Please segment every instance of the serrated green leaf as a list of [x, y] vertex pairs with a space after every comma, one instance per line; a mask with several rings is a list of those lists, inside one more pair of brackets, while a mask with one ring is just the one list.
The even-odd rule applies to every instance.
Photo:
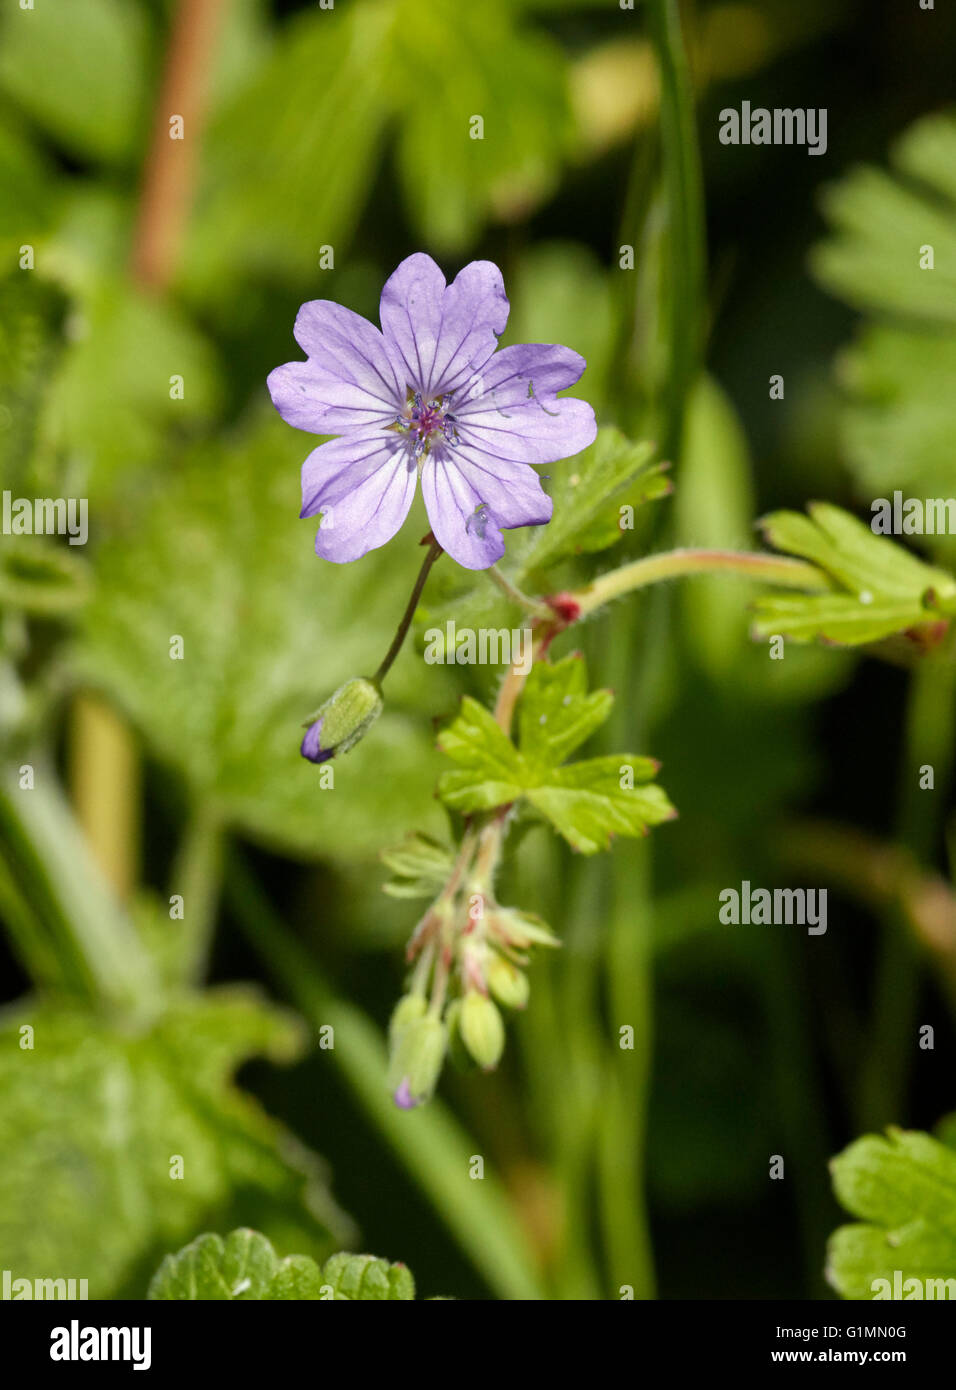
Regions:
[[851, 595], [809, 596], [802, 598], [775, 595], [755, 603], [756, 619], [752, 626], [753, 636], [764, 639], [778, 635], [800, 642], [821, 641], [850, 646], [868, 644], [938, 619], [938, 614], [907, 601], [880, 599], [868, 604]]
[[811, 516], [788, 512], [773, 513], [762, 520], [760, 526], [768, 542], [777, 549], [811, 560], [838, 581], [841, 587], [853, 593], [883, 593], [889, 596], [907, 598], [914, 592], [920, 593], [931, 585], [931, 571], [903, 550], [874, 535], [862, 522], [830, 504], [814, 503], [807, 508]]
[[613, 694], [607, 689], [588, 693], [586, 665], [580, 654], [574, 653], [553, 664], [541, 661], [536, 664], [521, 699], [518, 714], [519, 739], [522, 757], [531, 768], [547, 770], [558, 766], [598, 728], [608, 719], [613, 703]]
[[492, 809], [515, 799], [520, 794], [524, 773], [522, 759], [511, 741], [502, 731], [488, 710], [471, 697], [464, 696], [458, 717], [439, 735], [438, 748], [459, 764], [459, 770], [441, 774], [441, 797], [454, 808], [467, 812]]
[[[259, 1233], [248, 1229], [237, 1229], [223, 1239], [217, 1234], [204, 1234], [175, 1254], [166, 1256], [150, 1283], [147, 1298], [154, 1300], [261, 1300], [273, 1297], [272, 1288], [279, 1262], [271, 1243]], [[319, 1270], [314, 1261], [309, 1261], [317, 1275]]]
[[[846, 396], [842, 425], [844, 450], [868, 505], [877, 493], [889, 498], [896, 489], [921, 500], [948, 496], [952, 490], [951, 442], [956, 424], [956, 408], [950, 386], [956, 359], [956, 118], [950, 113], [926, 117], [909, 128], [890, 152], [896, 175], [869, 168], [855, 172], [831, 190], [825, 205], [833, 231], [817, 252], [814, 261], [819, 277], [832, 292], [881, 319], [864, 325], [854, 345], [839, 363]], [[921, 543], [949, 557], [956, 551], [956, 538], [948, 534], [927, 537]], [[919, 266], [927, 247], [933, 248], [933, 268]], [[894, 321], [882, 322], [888, 311]]]
[[[941, 173], [956, 144], [956, 120], [950, 115], [930, 117], [911, 128], [890, 153], [900, 178], [868, 166], [860, 167], [824, 192], [823, 209], [832, 229], [830, 239], [816, 249], [811, 264], [825, 287], [856, 306], [873, 311], [889, 311], [908, 321], [919, 317], [929, 323], [956, 324], [956, 205], [953, 201], [951, 174]], [[920, 268], [922, 247], [934, 247], [934, 269]]]
[[907, 597], [933, 586], [943, 593], [956, 592], [956, 582], [946, 572], [927, 565], [902, 548], [875, 534], [872, 529], [847, 512], [829, 503], [816, 503], [809, 506], [810, 514], [828, 542], [832, 543], [828, 558], [819, 563], [848, 588], [856, 592], [871, 590], [893, 597]]
[[[237, 1209], [297, 1234], [303, 1245], [324, 1256], [331, 1244], [330, 1229], [342, 1239], [348, 1226], [328, 1196], [320, 1163], [234, 1086], [231, 1075], [245, 1058], [260, 1053], [288, 1061], [302, 1045], [302, 1029], [295, 1018], [263, 1003], [250, 991], [231, 988], [174, 1004], [160, 1022], [144, 1031], [119, 1031], [91, 1014], [28, 1005], [7, 1016], [0, 1037], [0, 1086], [5, 1098], [0, 1117], [0, 1138], [5, 1156], [0, 1206], [0, 1244], [9, 1267], [25, 1278], [45, 1276], [52, 1270], [89, 1279], [90, 1298], [129, 1294], [144, 1260], [152, 1263], [212, 1215], [234, 1219]], [[26, 1023], [33, 1028], [33, 1050], [21, 1050], [19, 1028]]]
[[867, 643], [939, 620], [941, 615], [956, 612], [956, 581], [945, 571], [928, 565], [883, 536], [878, 535], [853, 516], [830, 504], [816, 503], [809, 507], [810, 517], [790, 512], [773, 513], [760, 523], [768, 541], [778, 549], [813, 561], [845, 592], [801, 596], [771, 596], [757, 601], [754, 633], [758, 636], [786, 635], [798, 641], [820, 639], [848, 645]]
[[[663, 790], [655, 784], [639, 785], [657, 772], [657, 763], [629, 754], [618, 754], [582, 761], [553, 771], [545, 784], [527, 791], [528, 799], [578, 851], [588, 855], [608, 848], [614, 835], [635, 836], [646, 834], [649, 827], [674, 818], [677, 813]], [[637, 785], [629, 786], [628, 777]]]
[[312, 1258], [302, 1255], [291, 1255], [279, 1261], [272, 1285], [271, 1298], [275, 1300], [313, 1300], [322, 1298], [323, 1283], [320, 1268]]
[[216, 1234], [204, 1234], [176, 1253], [166, 1256], [150, 1283], [147, 1297], [151, 1300], [228, 1301], [318, 1300], [322, 1295], [322, 1280], [318, 1264], [309, 1256], [293, 1255], [280, 1260], [270, 1242], [256, 1231], [240, 1227], [224, 1239]]
[[[952, 440], [956, 427], [956, 408], [951, 387], [956, 370], [956, 334], [930, 333], [870, 323], [841, 361], [841, 377], [848, 396], [843, 416], [842, 434], [846, 452], [864, 495], [871, 504], [881, 497], [891, 501], [896, 490], [921, 499], [952, 496], [953, 487]], [[932, 536], [925, 543], [934, 544]]]
[[448, 805], [466, 814], [490, 810], [523, 797], [576, 849], [589, 855], [607, 847], [613, 834], [636, 835], [677, 814], [661, 788], [646, 784], [659, 768], [655, 760], [624, 754], [592, 759], [562, 767], [561, 762], [607, 719], [614, 699], [608, 691], [586, 692], [586, 664], [574, 654], [553, 665], [539, 660], [531, 670], [518, 706], [519, 749], [505, 736], [485, 707], [466, 697], [461, 715], [441, 735], [440, 746], [459, 766], [440, 777], [439, 794]]
[[[923, 1132], [890, 1129], [886, 1137], [866, 1136], [849, 1145], [831, 1164], [834, 1189], [843, 1207], [867, 1223], [840, 1227], [829, 1240], [826, 1277], [844, 1298], [873, 1299], [876, 1279], [887, 1280], [892, 1288], [897, 1270], [901, 1280], [956, 1280], [956, 1153]], [[923, 1289], [923, 1298], [933, 1296]], [[956, 1291], [956, 1281], [949, 1288]]]
[[244, 1228], [233, 1231], [224, 1239], [212, 1233], [202, 1235], [176, 1253], [166, 1256], [150, 1283], [148, 1298], [154, 1300], [286, 1301], [291, 1300], [330, 1301], [414, 1301], [415, 1282], [406, 1266], [367, 1255], [339, 1254], [329, 1257], [322, 1268], [309, 1256], [292, 1255], [280, 1260], [270, 1242], [259, 1232]]
[[404, 1264], [394, 1263], [366, 1254], [339, 1253], [330, 1257], [322, 1268], [322, 1285], [332, 1289], [336, 1299], [359, 1301], [406, 1301], [415, 1299], [415, 1285], [411, 1272]]

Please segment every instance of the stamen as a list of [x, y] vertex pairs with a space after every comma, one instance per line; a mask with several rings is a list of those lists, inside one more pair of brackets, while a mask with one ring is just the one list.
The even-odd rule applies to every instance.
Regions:
[[448, 412], [449, 398], [442, 396], [425, 401], [421, 392], [408, 388], [405, 412], [396, 417], [395, 427], [405, 433], [414, 435], [413, 456], [418, 462], [429, 453], [433, 443], [438, 439], [453, 447], [460, 443], [454, 417]]

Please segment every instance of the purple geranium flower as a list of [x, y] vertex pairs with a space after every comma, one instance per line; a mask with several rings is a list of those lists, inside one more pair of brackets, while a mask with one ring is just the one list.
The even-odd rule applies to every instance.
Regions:
[[580, 355], [563, 346], [535, 344], [495, 349], [510, 312], [500, 270], [489, 261], [472, 261], [449, 286], [434, 260], [420, 252], [405, 259], [385, 283], [380, 302], [381, 331], [355, 313], [329, 300], [304, 303], [295, 322], [295, 337], [309, 358], [279, 366], [267, 378], [276, 409], [289, 424], [312, 433], [340, 435], [312, 451], [302, 468], [303, 516], [323, 515], [315, 546], [318, 554], [335, 562], [349, 562], [386, 543], [398, 530], [410, 509], [419, 473], [434, 538], [466, 569], [487, 568], [504, 554], [502, 529], [545, 523], [551, 518], [552, 504], [530, 464], [548, 464], [575, 455], [596, 438], [594, 412], [585, 402], [555, 394], [577, 382], [586, 364]]

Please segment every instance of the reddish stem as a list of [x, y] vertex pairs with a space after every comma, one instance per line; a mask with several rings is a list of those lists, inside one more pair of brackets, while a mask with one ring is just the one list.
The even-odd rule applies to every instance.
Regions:
[[[215, 43], [227, 0], [180, 0], [174, 19], [161, 87], [157, 100], [150, 149], [146, 160], [131, 260], [132, 275], [142, 286], [163, 290], [171, 280], [182, 247], [191, 202]], [[183, 139], [171, 139], [170, 117], [182, 118]]]

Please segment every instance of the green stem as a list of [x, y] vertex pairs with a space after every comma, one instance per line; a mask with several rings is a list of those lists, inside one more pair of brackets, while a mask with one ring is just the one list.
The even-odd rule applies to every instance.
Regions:
[[508, 580], [495, 564], [484, 571], [506, 597], [532, 615], [544, 619], [553, 619], [553, 611], [539, 601], [526, 595]]
[[648, 23], [660, 73], [660, 116], [663, 175], [667, 212], [665, 279], [666, 338], [668, 353], [665, 399], [666, 421], [661, 444], [662, 457], [680, 458], [686, 399], [700, 365], [706, 255], [702, 181], [697, 136], [693, 85], [687, 61], [677, 0], [648, 0]]
[[170, 893], [183, 897], [183, 944], [180, 956], [180, 979], [191, 984], [200, 984], [206, 975], [220, 896], [222, 879], [223, 834], [218, 817], [207, 808], [200, 806], [194, 813], [185, 830], [174, 862], [170, 879]]
[[[650, 858], [645, 846], [637, 846], [633, 853], [620, 861], [613, 876], [605, 964], [610, 1011], [610, 1037], [607, 1052], [607, 1070], [598, 1136], [599, 1205], [608, 1271], [615, 1297], [623, 1285], [632, 1287], [635, 1300], [655, 1297], [655, 1273], [646, 1206], [646, 1130], [653, 1057], [653, 905], [648, 886]], [[634, 1027], [633, 1049], [620, 1048], [619, 1028], [626, 1023]]]
[[380, 688], [385, 677], [401, 649], [410, 626], [420, 597], [432, 566], [443, 552], [438, 542], [432, 536], [429, 548], [422, 565], [417, 579], [390, 647], [372, 680], [372, 684]]
[[[897, 904], [884, 911], [870, 1028], [859, 1091], [858, 1129], [864, 1130], [907, 1121], [903, 1108], [909, 1064], [916, 1055], [915, 1026], [921, 974], [921, 956], [906, 925], [902, 909]], [[946, 649], [923, 661], [913, 670], [908, 697], [901, 778], [898, 842], [924, 864], [933, 858], [938, 827], [952, 774], [956, 736], [956, 665], [951, 639]], [[934, 768], [934, 790], [919, 788], [919, 769], [926, 764]]]
[[804, 1003], [810, 992], [804, 958], [792, 937], [772, 931], [763, 938], [756, 956], [766, 1003], [769, 1044], [768, 1066], [773, 1075], [783, 1152], [788, 1156], [788, 1179], [792, 1178], [807, 1295], [819, 1299], [825, 1292], [821, 1254], [832, 1223], [832, 1204], [827, 1181], [827, 1160], [833, 1149], [829, 1142], [823, 1110], [818, 1101], [822, 1087], [817, 1068], [815, 1043]]
[[424, 1192], [471, 1261], [501, 1299], [543, 1300], [545, 1292], [518, 1219], [499, 1180], [488, 1171], [480, 1182], [472, 1180], [469, 1169], [477, 1145], [436, 1098], [425, 1108], [409, 1113], [396, 1108], [387, 1090], [387, 1052], [380, 1033], [359, 1009], [336, 996], [311, 958], [277, 917], [264, 893], [238, 854], [231, 854], [226, 886], [237, 923], [266, 966], [316, 1028], [332, 1024], [336, 1045], [325, 1054], [336, 1064], [368, 1118]]
[[21, 788], [19, 769], [5, 764], [0, 771], [0, 828], [7, 894], [16, 909], [15, 927], [26, 928], [31, 920], [40, 925], [47, 942], [31, 944], [23, 956], [28, 968], [43, 971], [36, 983], [57, 984], [96, 1003], [132, 1016], [146, 1013], [159, 993], [152, 966], [133, 929], [95, 866], [79, 828], [46, 760], [33, 762], [33, 788]]
[[701, 549], [678, 549], [641, 558], [599, 577], [569, 596], [578, 603], [582, 617], [629, 592], [665, 580], [693, 574], [724, 572], [789, 588], [818, 591], [831, 589], [831, 582], [814, 566], [802, 561], [767, 554]]
[[600, 943], [604, 917], [600, 868], [594, 861], [576, 863], [564, 891], [568, 925], [561, 954], [558, 1031], [542, 1082], [551, 1086], [555, 1125], [553, 1164], [563, 1200], [563, 1221], [555, 1281], [557, 1298], [564, 1300], [598, 1300], [607, 1296], [595, 1259], [593, 1223], [594, 1154], [604, 1098], [601, 1089], [603, 1035], [599, 1021]]

